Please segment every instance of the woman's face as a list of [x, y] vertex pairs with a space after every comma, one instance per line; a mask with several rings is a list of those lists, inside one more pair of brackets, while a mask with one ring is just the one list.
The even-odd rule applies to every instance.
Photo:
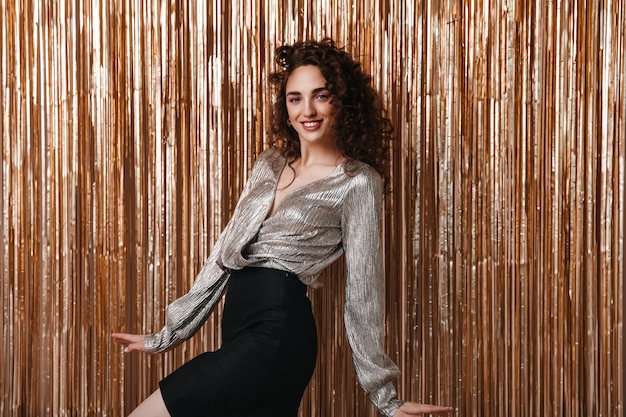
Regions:
[[286, 84], [286, 106], [288, 114], [288, 121], [298, 134], [301, 146], [307, 143], [311, 145], [329, 145], [334, 146], [335, 136], [334, 124], [335, 120], [335, 111], [330, 93], [326, 87], [327, 81], [317, 66], [307, 65], [296, 68], [290, 75]]

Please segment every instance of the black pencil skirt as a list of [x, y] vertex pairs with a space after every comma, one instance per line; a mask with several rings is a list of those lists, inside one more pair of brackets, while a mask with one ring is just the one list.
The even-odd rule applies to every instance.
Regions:
[[171, 417], [296, 417], [304, 390], [310, 381], [315, 366], [317, 353], [317, 338], [315, 324], [305, 286], [294, 274], [279, 270], [264, 268], [245, 268], [231, 274], [226, 295], [222, 321], [222, 347], [216, 351], [203, 353], [177, 369], [159, 383], [162, 395]]

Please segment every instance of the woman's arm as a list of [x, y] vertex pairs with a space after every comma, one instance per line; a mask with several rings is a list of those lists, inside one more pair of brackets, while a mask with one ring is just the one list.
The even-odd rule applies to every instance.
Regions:
[[167, 307], [166, 316], [166, 322], [163, 328], [157, 333], [145, 336], [144, 343], [144, 350], [149, 353], [156, 353], [171, 349], [194, 335], [206, 320], [222, 294], [227, 282], [229, 274], [220, 268], [211, 256], [203, 267], [189, 292], [174, 301]]
[[342, 214], [342, 242], [346, 259], [346, 286], [344, 312], [344, 320], [357, 376], [361, 385], [379, 411], [386, 416], [392, 417], [404, 402], [397, 399], [397, 394], [393, 382], [401, 372], [384, 352], [384, 303], [385, 287], [381, 240], [381, 230], [382, 180], [372, 167], [364, 165], [362, 170], [353, 177], [350, 189], [345, 197]]
[[[260, 169], [265, 165], [264, 161], [273, 155], [274, 151], [261, 154], [256, 162], [237, 204], [232, 217], [220, 235], [212, 250], [210, 255], [197, 277], [189, 292], [172, 302], [167, 308], [165, 325], [158, 333], [146, 335], [135, 335], [123, 333], [113, 333], [113, 340], [126, 346], [128, 350], [141, 350], [151, 353], [155, 353], [171, 349], [192, 336], [203, 324], [220, 298], [227, 284], [229, 273], [222, 269], [220, 262], [221, 251], [223, 247], [228, 245], [232, 236], [238, 236], [240, 229], [254, 229], [255, 225], [249, 225], [247, 219], [245, 225], [240, 224], [244, 220], [238, 220], [242, 211], [250, 211], [250, 208], [241, 208], [242, 202], [259, 181], [263, 180], [263, 176], [267, 169]], [[143, 342], [143, 347], [139, 346], [139, 337]]]
[[378, 410], [387, 417], [405, 417], [433, 413], [449, 413], [453, 408], [399, 401], [393, 381], [401, 374], [398, 368], [384, 352], [384, 322], [385, 286], [381, 237], [381, 215], [383, 184], [380, 177], [370, 166], [365, 166], [364, 170], [354, 177], [352, 186], [344, 201], [342, 220], [343, 245], [346, 257], [346, 291], [344, 319], [357, 376], [361, 385]]

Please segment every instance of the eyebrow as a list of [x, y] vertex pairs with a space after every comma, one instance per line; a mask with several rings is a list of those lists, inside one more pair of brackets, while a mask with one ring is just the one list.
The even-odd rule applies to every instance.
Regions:
[[[318, 93], [322, 91], [328, 90], [329, 89], [325, 86], [323, 87], [319, 87], [313, 90], [312, 93], [314, 94]], [[291, 92], [286, 93], [286, 96], [293, 95], [301, 95], [303, 94], [297, 91], [293, 91]]]

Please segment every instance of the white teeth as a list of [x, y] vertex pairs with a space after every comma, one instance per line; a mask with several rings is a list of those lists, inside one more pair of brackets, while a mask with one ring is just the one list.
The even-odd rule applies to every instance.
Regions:
[[317, 122], [307, 122], [303, 123], [305, 127], [313, 127], [317, 125]]

